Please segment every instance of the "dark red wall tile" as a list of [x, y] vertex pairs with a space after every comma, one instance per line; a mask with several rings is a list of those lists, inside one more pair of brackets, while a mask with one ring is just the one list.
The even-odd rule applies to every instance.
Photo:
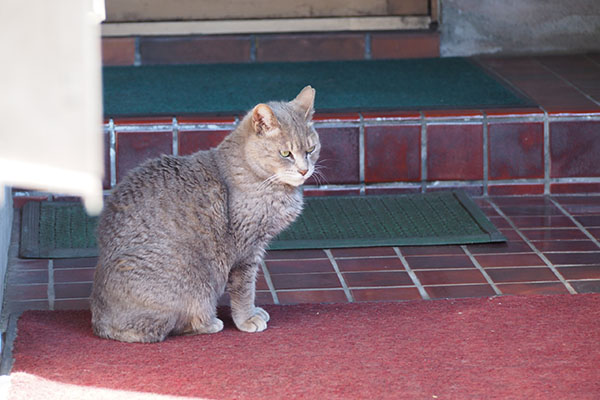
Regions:
[[126, 65], [133, 65], [135, 58], [135, 38], [129, 37], [124, 38], [102, 38], [101, 46], [102, 56], [102, 63], [107, 66]]
[[104, 130], [103, 135], [103, 146], [104, 144], [103, 153], [104, 170], [103, 183], [103, 189], [110, 189], [110, 177], [111, 173], [110, 164], [110, 134], [108, 130]]
[[304, 188], [303, 191], [304, 196], [308, 197], [325, 196], [336, 196], [355, 195], [359, 195], [361, 190], [357, 189], [333, 188], [314, 189], [312, 188]]
[[291, 291], [279, 292], [277, 293], [280, 304], [285, 304], [318, 303], [343, 303], [347, 302], [347, 298], [343, 290], [311, 290], [309, 291]]
[[492, 123], [488, 124], [489, 150], [489, 179], [544, 178], [544, 142], [543, 123], [520, 123]]
[[415, 272], [422, 285], [433, 285], [456, 284], [486, 283], [484, 276], [478, 270], [472, 269], [466, 269], [464, 270], [431, 270], [417, 271]]
[[355, 60], [364, 58], [365, 46], [365, 42], [364, 35], [351, 33], [333, 34], [287, 34], [258, 36], [256, 44], [256, 61], [308, 61], [331, 60]]
[[503, 196], [510, 195], [508, 196], [519, 195], [529, 195], [540, 194], [540, 195], [544, 193], [544, 184], [499, 184], [497, 185], [488, 185], [488, 192], [490, 196]]
[[390, 301], [413, 300], [420, 300], [421, 296], [418, 289], [410, 287], [411, 288], [388, 288], [366, 289], [352, 289], [351, 292], [355, 301]]
[[409, 58], [418, 58], [439, 57], [440, 53], [440, 36], [438, 32], [413, 32], [405, 33], [373, 33], [371, 36], [371, 58], [376, 59]]
[[559, 121], [550, 123], [551, 178], [564, 177], [596, 177], [600, 176], [600, 164], [599, 160], [600, 148], [600, 122], [596, 121]]
[[588, 281], [578, 281], [570, 282], [571, 284], [578, 293], [600, 293], [600, 280], [590, 280]]
[[480, 285], [462, 285], [444, 286], [426, 287], [425, 289], [429, 296], [434, 299], [445, 298], [453, 298], [476, 297], [486, 297], [495, 295], [493, 288], [487, 284]]
[[499, 284], [497, 285], [499, 289], [503, 294], [520, 295], [539, 295], [562, 294], [568, 294], [569, 292], [563, 284], [559, 282], [554, 283], [552, 282], [527, 282], [525, 283], [513, 283]]
[[157, 157], [163, 154], [172, 154], [172, 132], [166, 132], [117, 132], [116, 153], [116, 171], [117, 181], [119, 181], [126, 175], [128, 171], [147, 159]]
[[426, 187], [426, 192], [430, 192], [453, 191], [462, 191], [472, 196], [483, 196], [483, 185], [474, 184], [472, 185], [447, 185], [441, 186], [437, 184], [428, 184]]
[[491, 279], [496, 283], [504, 282], [508, 283], [540, 281], [554, 281], [558, 279], [549, 268], [525, 268], [521, 267], [519, 268], [500, 268], [488, 269], [487, 272]]
[[583, 182], [579, 183], [550, 183], [550, 192], [553, 194], [566, 194], [589, 193], [600, 193], [600, 183], [588, 183]]
[[369, 126], [365, 128], [365, 182], [369, 183], [380, 182], [407, 181], [421, 181], [421, 125], [398, 125], [396, 126]]
[[218, 146], [224, 138], [231, 132], [227, 130], [209, 131], [205, 130], [199, 131], [180, 131], [178, 138], [178, 151], [180, 155], [186, 155], [194, 153], [200, 150], [206, 150]]
[[344, 272], [355, 271], [365, 271], [388, 270], [404, 270], [404, 267], [401, 261], [398, 257], [388, 258], [381, 258], [363, 258], [341, 259], [337, 260], [337, 263], [340, 270]]
[[357, 287], [370, 287], [393, 286], [398, 286], [413, 285], [413, 282], [407, 272], [391, 271], [386, 272], [351, 272], [343, 273], [344, 281], [345, 279], [347, 285], [352, 288]]
[[460, 124], [454, 125], [438, 124], [427, 126], [427, 180], [478, 180], [483, 178], [483, 129], [481, 124]]
[[[345, 184], [359, 183], [359, 127], [337, 127], [335, 128], [319, 128], [318, 131], [322, 147], [320, 154], [320, 158], [317, 164], [318, 168], [323, 176], [320, 181], [327, 184]], [[307, 182], [307, 184], [315, 184], [318, 182], [313, 175]]]
[[246, 62], [250, 61], [250, 52], [251, 44], [249, 36], [207, 36], [205, 37], [142, 37], [139, 44], [141, 60], [142, 64], [146, 65], [151, 64], [174, 64], [197, 63], [242, 62]]

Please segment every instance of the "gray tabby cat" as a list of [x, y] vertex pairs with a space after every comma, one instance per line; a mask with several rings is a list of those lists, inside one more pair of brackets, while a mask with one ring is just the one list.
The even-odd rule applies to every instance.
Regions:
[[301, 212], [303, 201], [300, 186], [313, 174], [320, 150], [319, 138], [312, 125], [315, 90], [307, 85], [292, 102], [272, 102], [255, 106], [217, 148], [187, 156], [166, 156], [148, 161], [132, 171], [116, 188], [107, 201], [98, 223], [99, 258], [95, 273], [91, 302], [93, 330], [98, 336], [128, 342], [155, 342], [164, 340], [168, 335], [210, 333], [221, 331], [224, 323], [216, 317], [216, 302], [226, 289], [230, 296], [233, 321], [239, 330], [256, 333], [266, 329], [270, 314], [255, 305], [255, 279], [269, 240], [289, 225]]

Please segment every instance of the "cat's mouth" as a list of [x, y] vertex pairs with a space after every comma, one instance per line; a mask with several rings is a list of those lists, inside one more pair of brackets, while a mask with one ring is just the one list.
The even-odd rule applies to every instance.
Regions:
[[285, 184], [287, 184], [296, 187], [300, 186], [305, 183], [306, 180], [311, 176], [313, 171], [309, 170], [306, 174], [302, 175], [302, 174], [298, 172], [294, 173], [287, 173], [280, 177], [280, 181]]

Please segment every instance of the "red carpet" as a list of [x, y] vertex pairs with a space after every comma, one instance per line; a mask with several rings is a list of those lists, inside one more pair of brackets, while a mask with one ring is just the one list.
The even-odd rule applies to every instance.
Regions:
[[164, 398], [143, 393], [220, 399], [582, 399], [600, 399], [600, 295], [528, 297], [334, 305], [272, 306], [267, 308], [272, 317], [267, 331], [257, 334], [240, 333], [227, 320], [224, 332], [205, 336], [176, 337], [159, 344], [125, 344], [97, 338], [91, 333], [89, 312], [26, 312], [19, 321], [10, 399], [123, 398]]

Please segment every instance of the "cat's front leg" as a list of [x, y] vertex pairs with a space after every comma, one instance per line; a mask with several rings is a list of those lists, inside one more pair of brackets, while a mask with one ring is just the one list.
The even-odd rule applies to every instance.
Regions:
[[235, 266], [230, 272], [227, 286], [227, 290], [230, 296], [231, 303], [232, 317], [237, 328], [246, 332], [259, 332], [265, 330], [270, 317], [268, 313], [263, 309], [255, 306], [255, 284], [258, 267], [258, 263], [242, 263]]

